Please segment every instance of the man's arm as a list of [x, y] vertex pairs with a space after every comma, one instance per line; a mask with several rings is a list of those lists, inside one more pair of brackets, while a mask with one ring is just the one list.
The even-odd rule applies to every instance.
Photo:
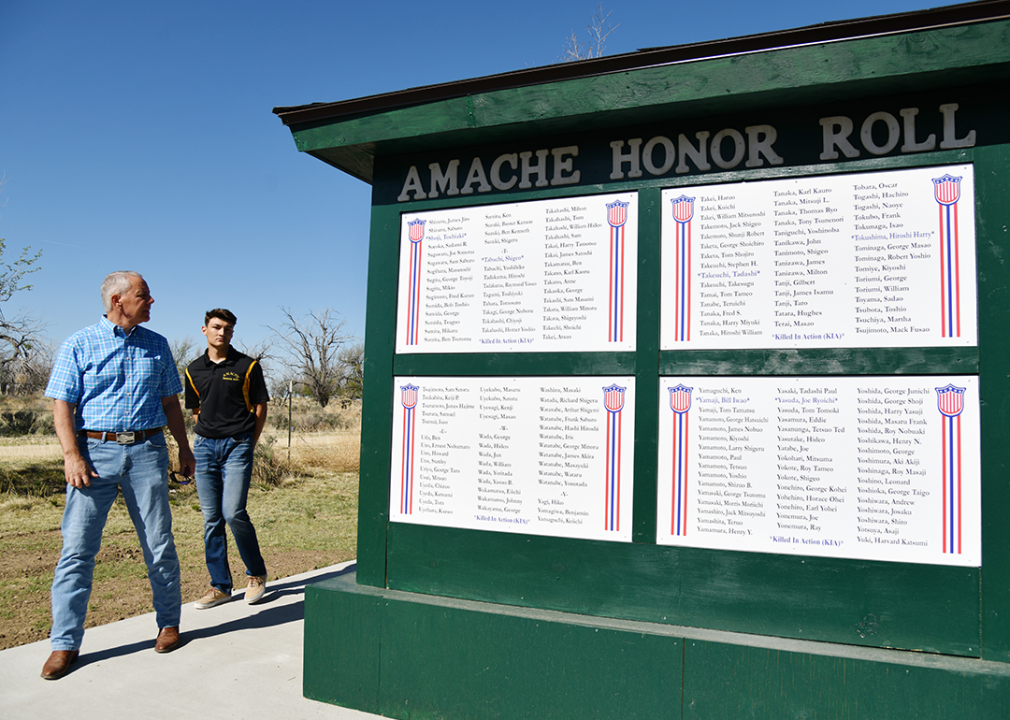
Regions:
[[254, 406], [254, 413], [256, 417], [256, 423], [253, 438], [253, 446], [255, 446], [265, 426], [268, 410], [268, 403], [259, 403]]
[[99, 476], [96, 472], [88, 466], [78, 448], [74, 416], [76, 405], [60, 400], [54, 400], [54, 426], [63, 451], [65, 475], [67, 483], [76, 488], [80, 489], [90, 486], [90, 478]]
[[171, 395], [160, 399], [166, 416], [168, 427], [179, 447], [179, 460], [181, 473], [188, 477], [192, 476], [196, 465], [194, 456], [190, 448], [185, 425], [183, 413], [177, 396]]

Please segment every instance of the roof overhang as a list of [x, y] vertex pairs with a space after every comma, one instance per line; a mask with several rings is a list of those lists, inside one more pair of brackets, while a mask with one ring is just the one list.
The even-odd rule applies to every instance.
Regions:
[[[855, 81], [862, 89], [883, 92], [909, 88], [909, 76], [914, 73], [925, 87], [932, 81], [931, 72], [953, 77], [950, 53], [942, 53], [942, 63], [923, 55], [890, 75], [859, 78], [839, 75], [845, 51], [830, 46], [855, 41], [882, 41], [874, 44], [877, 52], [894, 52], [896, 35], [933, 31], [938, 39], [955, 37], [967, 26], [1002, 21], [1010, 29], [1010, 0], [984, 0], [972, 3], [906, 13], [834, 22], [783, 31], [678, 46], [646, 49], [631, 53], [535, 68], [335, 102], [276, 108], [272, 111], [291, 129], [297, 148], [370, 184], [376, 152], [408, 152], [460, 143], [471, 144], [501, 139], [519, 124], [534, 123], [539, 131], [555, 132], [584, 127], [589, 115], [595, 128], [615, 125], [633, 111], [637, 117], [658, 117], [676, 104], [691, 112], [704, 111], [708, 102], [735, 92], [746, 107], [748, 93], [752, 102], [787, 99], [803, 88], [821, 87], [824, 97], [842, 97]], [[1005, 77], [1010, 66], [1010, 43], [1005, 40], [998, 46], [965, 43], [958, 49], [964, 56], [953, 63], [968, 72], [989, 68], [983, 75]], [[687, 64], [715, 61], [737, 61], [742, 57], [795, 51], [777, 62], [767, 58], [748, 69], [736, 62], [732, 72], [746, 78], [750, 72], [781, 73], [785, 63], [793, 72], [763, 84], [760, 92], [748, 92], [747, 80], [734, 82], [725, 63], [710, 62], [711, 73], [700, 83], [696, 74], [681, 69]], [[617, 93], [612, 101], [603, 100], [604, 92], [587, 92], [590, 82], [605, 83], [642, 71], [651, 86], [648, 93]], [[568, 98], [585, 96], [586, 102], [552, 102], [552, 98]], [[544, 86], [554, 89], [570, 86], [569, 92], [547, 93]], [[860, 53], [874, 53], [874, 47], [864, 47]]]

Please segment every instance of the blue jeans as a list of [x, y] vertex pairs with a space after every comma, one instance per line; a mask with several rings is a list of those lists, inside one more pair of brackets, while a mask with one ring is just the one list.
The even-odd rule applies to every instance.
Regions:
[[194, 443], [194, 454], [197, 462], [196, 481], [205, 527], [205, 559], [211, 578], [211, 586], [230, 594], [233, 584], [227, 553], [226, 525], [231, 528], [237, 548], [249, 576], [261, 576], [267, 574], [255, 531], [246, 509], [247, 497], [251, 479], [254, 447], [251, 433], [228, 438], [206, 438], [197, 434]]
[[55, 571], [51, 595], [53, 622], [51, 633], [52, 650], [76, 650], [81, 646], [87, 609], [92, 587], [93, 572], [109, 510], [121, 489], [129, 513], [137, 532], [147, 569], [159, 628], [179, 626], [181, 603], [180, 568], [171, 527], [172, 522], [168, 493], [168, 451], [164, 434], [158, 434], [133, 446], [87, 438], [78, 438], [78, 445], [84, 458], [99, 475], [91, 479], [90, 487], [79, 489], [68, 485], [66, 504], [62, 522], [63, 550]]

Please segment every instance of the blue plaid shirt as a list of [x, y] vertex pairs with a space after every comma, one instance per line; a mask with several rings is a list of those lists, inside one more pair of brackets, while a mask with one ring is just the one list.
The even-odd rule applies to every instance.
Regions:
[[161, 402], [162, 398], [176, 395], [182, 391], [182, 385], [168, 343], [163, 336], [139, 326], [134, 327], [129, 334], [103, 316], [98, 324], [79, 331], [66, 340], [61, 347], [45, 392], [47, 397], [76, 405], [75, 430], [114, 432], [145, 430], [164, 426], [167, 421]]

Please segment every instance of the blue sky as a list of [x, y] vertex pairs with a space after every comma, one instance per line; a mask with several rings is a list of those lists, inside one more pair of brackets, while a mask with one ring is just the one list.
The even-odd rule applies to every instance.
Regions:
[[[5, 0], [0, 3], [0, 176], [7, 179], [0, 196], [0, 236], [7, 240], [7, 262], [27, 246], [42, 250], [41, 270], [30, 277], [35, 289], [14, 296], [4, 313], [26, 307], [46, 322], [49, 339], [56, 343], [101, 316], [99, 282], [111, 270], [134, 269], [147, 277], [156, 301], [149, 326], [172, 340], [199, 339], [204, 310], [224, 305], [239, 315], [236, 340], [254, 346], [281, 324], [281, 305], [298, 315], [328, 307], [339, 312], [350, 335], [364, 336], [370, 187], [296, 150], [290, 133], [272, 113], [272, 107], [335, 101], [555, 63], [572, 30], [582, 38], [598, 3], [592, 0], [485, 2], [202, 1], [198, 2]], [[793, 0], [766, 3], [720, 0], [697, 3], [650, 1], [605, 3], [612, 23], [620, 25], [607, 42], [607, 54], [773, 31], [830, 21], [935, 7], [916, 0], [850, 0], [844, 4]]]

